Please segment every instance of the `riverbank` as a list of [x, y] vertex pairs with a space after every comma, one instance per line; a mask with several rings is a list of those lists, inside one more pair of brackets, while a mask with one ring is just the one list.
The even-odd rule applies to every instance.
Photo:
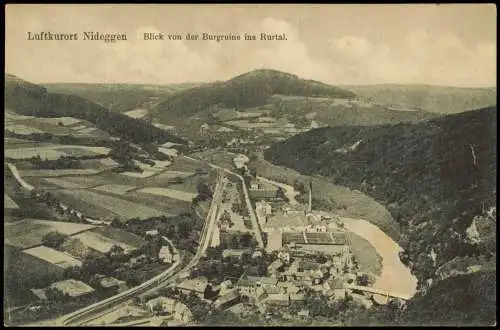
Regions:
[[405, 266], [401, 261], [399, 257], [399, 252], [403, 250], [396, 242], [379, 228], [366, 220], [349, 218], [342, 218], [345, 228], [351, 232], [369, 241], [373, 246], [382, 259], [382, 270], [380, 275], [376, 280], [372, 287], [406, 295], [412, 296], [416, 293], [417, 285], [417, 281], [416, 277], [412, 275], [410, 269]]

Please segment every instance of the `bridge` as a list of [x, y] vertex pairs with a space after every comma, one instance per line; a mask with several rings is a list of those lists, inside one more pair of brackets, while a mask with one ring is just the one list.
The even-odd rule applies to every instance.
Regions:
[[[395, 298], [400, 299], [405, 301], [409, 300], [412, 296], [407, 294], [395, 293], [397, 292], [391, 292], [387, 290], [370, 287], [346, 284], [344, 287], [348, 289], [359, 291], [381, 296], [386, 298], [386, 303], [389, 298]], [[383, 303], [380, 301], [376, 301], [381, 303]]]

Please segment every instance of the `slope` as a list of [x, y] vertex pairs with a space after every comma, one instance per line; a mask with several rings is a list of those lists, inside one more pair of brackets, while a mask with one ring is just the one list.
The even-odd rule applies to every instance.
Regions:
[[130, 118], [124, 115], [112, 112], [97, 104], [77, 96], [53, 93], [48, 93], [45, 88], [32, 84], [12, 75], [5, 74], [5, 107], [15, 111], [20, 114], [41, 117], [62, 117], [67, 116], [86, 120], [96, 125], [96, 127], [109, 133], [137, 143], [150, 142], [155, 141], [161, 143], [169, 142], [184, 143], [185, 141], [162, 130], [151, 125], [146, 121]]
[[158, 105], [154, 109], [155, 114], [159, 116], [191, 116], [202, 111], [207, 111], [214, 106], [241, 109], [264, 105], [268, 102], [271, 96], [276, 94], [318, 97], [326, 97], [347, 99], [354, 98], [355, 94], [347, 90], [315, 81], [301, 79], [294, 75], [273, 70], [256, 70], [240, 75], [224, 82], [216, 82], [196, 87], [177, 93]]
[[[474, 272], [483, 266], [484, 260], [496, 255], [496, 238], [487, 232], [496, 229], [496, 106], [434, 119], [415, 124], [404, 124], [367, 127], [345, 127], [317, 129], [274, 145], [265, 152], [265, 157], [272, 162], [292, 168], [307, 174], [320, 174], [338, 184], [362, 191], [387, 207], [402, 229], [402, 235], [399, 242], [405, 251], [401, 256], [402, 261], [410, 266], [419, 281], [419, 288], [424, 291], [431, 283], [458, 272], [436, 272], [451, 264], [467, 258], [466, 273]], [[480, 231], [473, 240], [470, 235], [472, 224]]]
[[121, 113], [140, 108], [149, 109], [170, 96], [175, 93], [197, 86], [199, 84], [192, 84], [188, 83], [182, 84], [156, 85], [130, 84], [109, 84], [63, 83], [55, 84], [43, 84], [49, 93], [57, 93], [75, 95], [87, 99], [104, 107], [112, 111]]

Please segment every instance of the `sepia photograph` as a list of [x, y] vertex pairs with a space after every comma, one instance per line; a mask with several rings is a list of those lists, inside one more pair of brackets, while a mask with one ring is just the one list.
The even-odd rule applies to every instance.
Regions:
[[216, 326], [343, 327], [368, 326], [496, 326], [497, 34], [496, 4], [463, 4], [17, 4], [5, 4], [4, 153], [4, 327]]

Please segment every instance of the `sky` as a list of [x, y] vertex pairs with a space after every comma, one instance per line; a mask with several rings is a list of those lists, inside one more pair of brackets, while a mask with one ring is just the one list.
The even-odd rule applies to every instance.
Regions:
[[[496, 7], [491, 4], [390, 5], [338, 5], [131, 5], [26, 5], [8, 4], [6, 8], [5, 50], [6, 72], [35, 83], [53, 83], [60, 82], [165, 84], [225, 80], [255, 69], [274, 69], [335, 85], [408, 84], [420, 84], [474, 87], [496, 86]], [[243, 37], [243, 33], [286, 33], [287, 41], [169, 41], [144, 41], [143, 32], [160, 32], [164, 34], [238, 33]], [[80, 38], [84, 31], [107, 33], [126, 33], [129, 40], [110, 43], [99, 41], [27, 41], [28, 32], [36, 33], [43, 32], [78, 33]]]

